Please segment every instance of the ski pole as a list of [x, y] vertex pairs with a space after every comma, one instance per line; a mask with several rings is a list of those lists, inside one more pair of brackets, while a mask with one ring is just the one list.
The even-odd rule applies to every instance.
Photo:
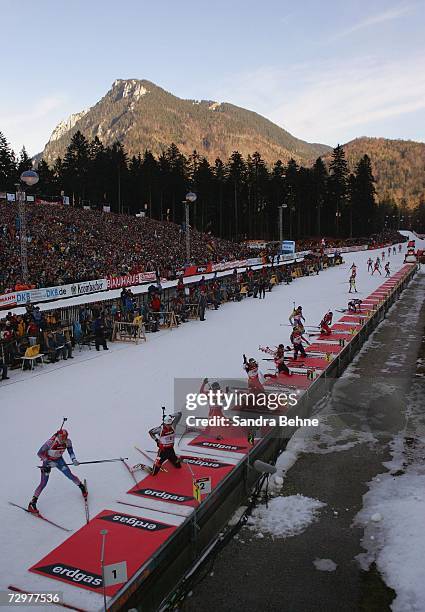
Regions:
[[[111, 462], [122, 461], [122, 459], [129, 459], [127, 458], [118, 458], [114, 459], [108, 459], [102, 460], [88, 461], [78, 462], [79, 465], [92, 464], [96, 464], [100, 463]], [[70, 466], [75, 465], [72, 463], [67, 463], [64, 465]], [[40, 469], [44, 466], [36, 466]]]

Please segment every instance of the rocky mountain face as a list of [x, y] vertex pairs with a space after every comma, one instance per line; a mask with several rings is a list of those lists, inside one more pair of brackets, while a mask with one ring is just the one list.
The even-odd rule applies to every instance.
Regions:
[[79, 129], [89, 140], [97, 136], [107, 146], [118, 140], [124, 145], [130, 156], [149, 149], [157, 156], [173, 142], [188, 156], [195, 150], [213, 162], [218, 156], [225, 161], [235, 149], [245, 156], [258, 150], [269, 164], [279, 159], [286, 161], [292, 157], [302, 164], [330, 150], [329, 146], [308, 143], [298, 139], [270, 121], [256, 113], [231, 104], [205, 100], [183, 100], [167, 92], [149, 81], [134, 80], [116, 80], [103, 98], [89, 109], [73, 115], [55, 128], [42, 154], [43, 158], [51, 164], [56, 157], [63, 155], [73, 134]]

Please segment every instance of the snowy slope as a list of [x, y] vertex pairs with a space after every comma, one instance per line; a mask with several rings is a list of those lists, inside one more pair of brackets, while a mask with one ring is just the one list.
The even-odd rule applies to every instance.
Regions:
[[[366, 296], [383, 282], [384, 277], [368, 275], [366, 261], [379, 255], [381, 250], [346, 254], [346, 264], [322, 272], [319, 276], [298, 279], [288, 286], [282, 285], [266, 295], [266, 300], [248, 299], [237, 304], [225, 304], [217, 311], [207, 311], [207, 322], [189, 322], [177, 329], [148, 335], [148, 341], [137, 346], [114, 344], [109, 352], [76, 351], [74, 361], [38, 368], [34, 374], [11, 372], [11, 380], [0, 386], [0, 407], [2, 418], [0, 476], [2, 484], [0, 506], [2, 527], [0, 543], [0, 589], [12, 584], [29, 589], [56, 589], [59, 583], [28, 572], [28, 568], [64, 540], [67, 535], [8, 505], [8, 499], [25, 505], [31, 497], [39, 477], [36, 453], [39, 447], [59, 426], [63, 415], [68, 416], [68, 428], [79, 460], [125, 456], [135, 463], [141, 459], [132, 447], [154, 448], [146, 432], [151, 427], [159, 423], [162, 405], [173, 411], [173, 382], [175, 378], [242, 377], [241, 358], [243, 353], [262, 358], [257, 346], [288, 341], [290, 330], [286, 325], [294, 303], [302, 304], [308, 324], [317, 324], [328, 309], [343, 308], [347, 305], [349, 268], [354, 261], [358, 267], [357, 282], [359, 297]], [[106, 508], [114, 510], [114, 503], [133, 484], [121, 463], [74, 467], [79, 477], [88, 477], [92, 515]], [[39, 500], [40, 511], [73, 530], [83, 525], [84, 514], [80, 491], [54, 469], [49, 484]], [[64, 584], [59, 584], [67, 601], [94, 610], [101, 604], [98, 595]], [[402, 266], [405, 246], [403, 254], [390, 257], [392, 273]]]

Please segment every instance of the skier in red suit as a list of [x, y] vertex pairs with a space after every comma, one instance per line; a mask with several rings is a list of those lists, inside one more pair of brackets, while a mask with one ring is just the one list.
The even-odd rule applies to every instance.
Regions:
[[181, 413], [177, 413], [174, 417], [170, 415], [164, 417], [163, 423], [160, 426], [150, 429], [149, 434], [156, 443], [158, 447], [158, 453], [152, 469], [152, 475], [156, 475], [159, 471], [163, 463], [168, 460], [177, 468], [181, 468], [181, 459], [176, 454], [174, 449], [175, 437], [175, 428], [181, 416]]
[[260, 379], [260, 375], [258, 364], [253, 357], [247, 360], [246, 355], [243, 355], [244, 360], [244, 364], [243, 366], [248, 375], [248, 388], [255, 393], [260, 392], [264, 392], [265, 390], [262, 383]]
[[330, 310], [329, 312], [328, 311], [324, 316], [320, 324], [320, 328], [321, 334], [328, 335], [332, 334], [331, 333], [330, 325], [332, 324], [333, 314]]

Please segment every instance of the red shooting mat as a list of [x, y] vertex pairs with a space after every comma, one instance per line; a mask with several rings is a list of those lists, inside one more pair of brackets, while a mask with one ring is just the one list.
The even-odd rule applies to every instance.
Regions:
[[[289, 375], [282, 373], [277, 376], [273, 378], [267, 378], [264, 384], [265, 388], [272, 387], [279, 387], [291, 389], [307, 389], [311, 385], [313, 381], [309, 379], [306, 375], [295, 373]], [[301, 364], [302, 357], [299, 357]]]
[[[147, 475], [136, 485], [130, 489], [128, 493], [144, 498], [195, 507], [199, 505], [193, 496], [193, 478], [211, 477], [211, 488], [215, 488], [224, 477], [233, 469], [234, 465], [226, 463], [225, 459], [221, 460], [209, 457], [188, 457], [181, 455], [188, 463], [183, 462], [180, 469], [176, 468], [167, 460], [163, 465], [167, 472], [160, 471], [156, 476]], [[223, 442], [207, 438], [211, 442]]]
[[376, 291], [369, 295], [370, 296], [366, 299], [376, 299], [376, 298], [381, 300], [386, 298], [388, 294], [388, 293], [384, 291], [384, 292], [379, 291], [379, 292]]
[[343, 322], [351, 323], [356, 324], [360, 324], [365, 321], [365, 319], [360, 317], [352, 316], [347, 316], [345, 315], [339, 319], [336, 323]]
[[345, 324], [343, 323], [337, 323], [332, 326], [332, 330], [336, 330], [339, 332], [344, 332], [350, 334], [351, 329], [353, 329], [357, 331], [361, 329], [362, 327], [363, 326], [356, 323]]
[[292, 359], [285, 361], [286, 364], [289, 368], [294, 367], [317, 368], [320, 369], [326, 369], [329, 363], [326, 359], [318, 357], [310, 357], [304, 358], [300, 357], [296, 360]]
[[[156, 520], [144, 518], [125, 512], [118, 512], [110, 510], [103, 510], [87, 524], [28, 570], [84, 589], [102, 593], [102, 576], [100, 560], [101, 543], [102, 537], [99, 532], [103, 529], [108, 530], [105, 547], [105, 565], [123, 561], [127, 561], [127, 573], [129, 578], [141, 567], [175, 530], [176, 526], [170, 525]], [[112, 596], [121, 588], [122, 584], [106, 587], [107, 596]]]
[[339, 344], [312, 343], [311, 345], [306, 348], [307, 356], [311, 352], [319, 352], [324, 354], [331, 353], [338, 354], [344, 348], [339, 346]]
[[381, 300], [381, 298], [376, 296], [371, 295], [366, 298], [365, 298], [361, 301], [365, 304], [378, 304]]
[[348, 329], [346, 330], [338, 330], [338, 333], [331, 331], [333, 332], [329, 335], [323, 334], [318, 334], [320, 335], [314, 337], [314, 341], [319, 340], [324, 341], [322, 340], [334, 341], [345, 340], [346, 342], [350, 341], [350, 340], [352, 336], [349, 331], [349, 326], [344, 326]]

